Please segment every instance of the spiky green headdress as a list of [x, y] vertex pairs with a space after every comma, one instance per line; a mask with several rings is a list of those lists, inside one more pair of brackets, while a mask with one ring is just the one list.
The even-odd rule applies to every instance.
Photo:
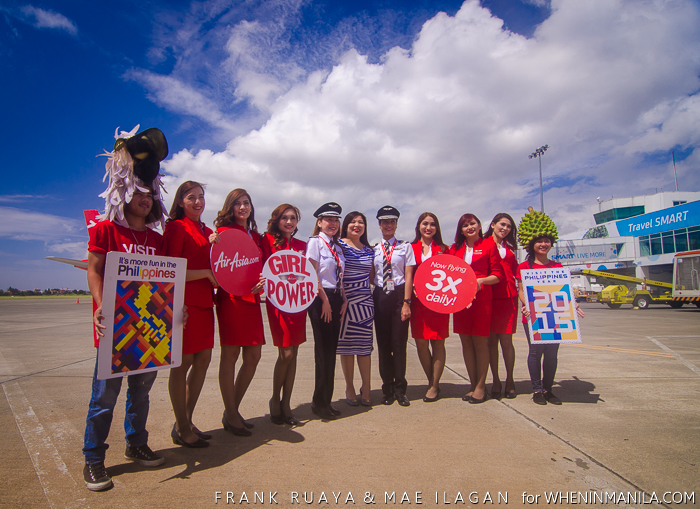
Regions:
[[555, 242], [558, 237], [558, 232], [556, 226], [549, 216], [543, 212], [535, 210], [533, 207], [529, 207], [528, 212], [521, 220], [518, 229], [518, 240], [523, 247], [527, 249], [530, 242], [534, 239], [545, 236], [550, 237]]

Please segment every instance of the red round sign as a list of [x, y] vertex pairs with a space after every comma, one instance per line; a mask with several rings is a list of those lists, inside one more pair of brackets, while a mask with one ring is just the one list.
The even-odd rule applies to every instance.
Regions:
[[263, 274], [266, 279], [265, 288], [266, 299], [283, 312], [298, 313], [309, 307], [316, 296], [316, 289], [318, 285], [318, 277], [314, 268], [306, 256], [293, 250], [282, 250], [271, 255], [263, 266]]
[[424, 305], [433, 311], [444, 314], [453, 313], [463, 310], [472, 302], [477, 290], [477, 284], [476, 277], [471, 267], [461, 258], [451, 255], [438, 255], [432, 257], [420, 265], [414, 277], [414, 287], [417, 296]]
[[236, 296], [244, 296], [250, 294], [253, 287], [259, 282], [262, 269], [262, 256], [260, 250], [250, 236], [241, 230], [229, 229], [220, 233], [220, 242], [212, 244], [210, 255], [211, 268], [220, 286], [230, 294]]

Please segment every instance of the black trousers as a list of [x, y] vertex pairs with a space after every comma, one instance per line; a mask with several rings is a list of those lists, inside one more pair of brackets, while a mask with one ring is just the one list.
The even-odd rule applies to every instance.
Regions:
[[375, 310], [374, 320], [379, 358], [379, 371], [383, 382], [382, 389], [385, 396], [402, 395], [406, 393], [407, 383], [405, 376], [406, 372], [406, 355], [409, 324], [409, 320], [401, 321], [401, 312], [404, 296], [404, 285], [395, 286], [395, 290], [387, 294], [383, 288], [375, 287], [373, 295]]
[[558, 354], [559, 344], [532, 344], [531, 341], [529, 327], [523, 323], [529, 346], [529, 352], [527, 361], [533, 392], [537, 392], [546, 391], [551, 392], [558, 364]]
[[318, 408], [329, 408], [333, 395], [337, 347], [341, 328], [340, 313], [343, 302], [341, 291], [325, 289], [332, 311], [332, 322], [325, 322], [322, 318], [322, 300], [317, 296], [309, 309], [308, 315], [312, 326], [314, 341], [315, 373], [315, 388], [312, 401]]

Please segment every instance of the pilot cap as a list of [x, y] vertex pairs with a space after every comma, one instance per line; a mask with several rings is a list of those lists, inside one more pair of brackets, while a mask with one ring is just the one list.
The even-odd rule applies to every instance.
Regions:
[[313, 216], [317, 218], [324, 217], [341, 217], [342, 209], [340, 205], [334, 202], [330, 202], [323, 205], [316, 210]]
[[379, 209], [376, 216], [378, 220], [389, 219], [394, 219], [398, 220], [400, 215], [399, 211], [394, 207], [388, 205]]

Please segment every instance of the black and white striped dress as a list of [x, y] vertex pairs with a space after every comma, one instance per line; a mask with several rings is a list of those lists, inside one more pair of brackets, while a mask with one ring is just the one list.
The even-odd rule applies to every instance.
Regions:
[[340, 240], [338, 240], [345, 256], [345, 270], [343, 276], [343, 283], [348, 305], [341, 327], [337, 351], [337, 355], [358, 355], [363, 356], [370, 355], [373, 350], [373, 329], [374, 305], [370, 287], [370, 273], [373, 264], [374, 252], [372, 248], [365, 246], [359, 250]]

